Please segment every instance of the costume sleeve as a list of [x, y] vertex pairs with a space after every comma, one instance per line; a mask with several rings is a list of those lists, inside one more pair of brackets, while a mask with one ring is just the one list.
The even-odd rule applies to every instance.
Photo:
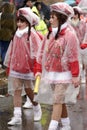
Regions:
[[75, 62], [70, 63], [70, 69], [73, 77], [78, 77], [79, 73], [79, 65], [78, 61], [73, 61]]
[[79, 62], [80, 50], [79, 43], [77, 38], [75, 34], [74, 33], [70, 33], [72, 34], [68, 34], [70, 35], [68, 40], [67, 49], [68, 58], [70, 69], [71, 72], [73, 77], [77, 77], [79, 74]]
[[87, 43], [84, 43], [80, 45], [80, 48], [83, 49], [87, 48]]
[[35, 76], [38, 72], [39, 73], [41, 74], [42, 70], [41, 64], [37, 63], [35, 59], [34, 62], [34, 66], [33, 71]]

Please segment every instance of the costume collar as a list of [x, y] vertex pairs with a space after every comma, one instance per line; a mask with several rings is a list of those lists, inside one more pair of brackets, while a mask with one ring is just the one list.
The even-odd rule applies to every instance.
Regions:
[[28, 27], [24, 28], [26, 29], [20, 30], [18, 29], [20, 28], [17, 29], [16, 34], [18, 37], [22, 37], [24, 33], [28, 33]]
[[59, 35], [60, 33], [60, 35], [64, 35], [65, 34], [65, 30], [66, 30], [68, 24], [66, 23], [68, 22], [64, 23], [61, 27]]
[[[62, 23], [59, 34], [62, 35], [66, 34], [65, 33], [65, 29], [66, 30], [68, 24], [67, 23], [67, 22], [63, 24]], [[58, 30], [58, 27], [54, 27], [56, 28], [52, 28], [52, 32], [54, 36], [55, 36]]]

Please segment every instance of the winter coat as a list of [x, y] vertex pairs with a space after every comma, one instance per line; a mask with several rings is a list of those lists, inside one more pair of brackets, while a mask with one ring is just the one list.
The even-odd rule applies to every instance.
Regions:
[[8, 3], [5, 3], [5, 5], [3, 5], [3, 8], [4, 10], [1, 15], [1, 23], [0, 36], [0, 40], [5, 41], [10, 41], [12, 38], [14, 32], [16, 28], [15, 19], [15, 15], [12, 9], [12, 4]]

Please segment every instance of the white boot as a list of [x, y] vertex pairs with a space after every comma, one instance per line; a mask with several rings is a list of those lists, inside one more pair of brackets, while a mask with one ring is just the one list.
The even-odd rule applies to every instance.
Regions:
[[58, 130], [58, 121], [54, 120], [51, 120], [49, 126], [48, 130]]
[[13, 117], [12, 117], [11, 121], [8, 122], [8, 125], [12, 125], [13, 126], [14, 125], [18, 125], [22, 124], [22, 120], [20, 116], [20, 118], [15, 116]]
[[14, 115], [11, 120], [11, 121], [8, 122], [8, 125], [13, 125], [11, 126], [16, 125], [22, 124], [22, 121], [21, 114], [22, 116], [21, 112], [21, 108], [19, 107], [15, 107], [14, 110]]
[[66, 125], [62, 127], [61, 126], [60, 130], [71, 130], [71, 126], [70, 125]]
[[61, 126], [60, 130], [71, 130], [70, 121], [71, 120], [67, 117], [68, 118], [62, 118], [61, 120], [62, 124], [62, 128]]
[[34, 108], [33, 107], [33, 106], [28, 96], [27, 95], [27, 100], [23, 106], [23, 108], [30, 109]]
[[40, 104], [36, 105], [38, 106], [33, 106], [34, 114], [34, 121], [40, 121], [42, 116], [42, 112]]

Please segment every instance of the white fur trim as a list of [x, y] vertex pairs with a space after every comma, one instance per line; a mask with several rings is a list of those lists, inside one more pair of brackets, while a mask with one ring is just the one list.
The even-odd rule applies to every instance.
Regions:
[[28, 33], [28, 27], [24, 28], [26, 29], [20, 30], [18, 29], [20, 28], [17, 29], [16, 34], [18, 37], [23, 37], [21, 36], [25, 33]]

